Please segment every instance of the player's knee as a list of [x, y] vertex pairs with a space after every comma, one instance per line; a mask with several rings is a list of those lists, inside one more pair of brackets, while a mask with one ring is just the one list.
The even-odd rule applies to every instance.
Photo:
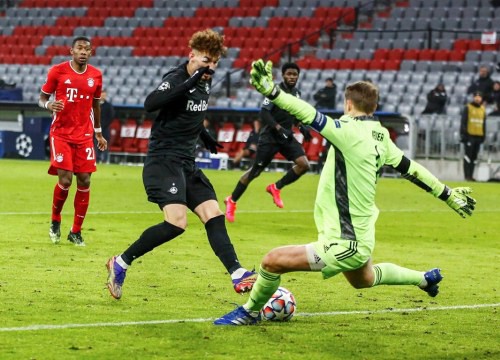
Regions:
[[263, 269], [269, 272], [274, 273], [281, 273], [282, 267], [280, 264], [280, 256], [278, 252], [271, 250], [270, 252], [265, 255], [262, 261], [261, 266]]
[[248, 175], [248, 180], [251, 181], [256, 178], [261, 174], [264, 169], [263, 167], [256, 164], [255, 164], [250, 171]]
[[298, 158], [296, 162], [298, 173], [300, 175], [301, 175], [309, 171], [310, 169], [310, 165], [306, 157], [304, 156], [299, 158]]
[[65, 188], [69, 188], [72, 184], [72, 178], [68, 178], [64, 177], [63, 178], [59, 178], [58, 183], [59, 183], [61, 187]]

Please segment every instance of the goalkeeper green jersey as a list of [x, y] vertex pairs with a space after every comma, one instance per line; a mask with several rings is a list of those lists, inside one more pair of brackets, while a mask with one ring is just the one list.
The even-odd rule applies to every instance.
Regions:
[[332, 144], [320, 178], [315, 206], [314, 215], [320, 241], [330, 241], [334, 239], [339, 239], [364, 242], [373, 251], [374, 243], [374, 226], [379, 212], [375, 204], [375, 198], [377, 179], [381, 168], [384, 164], [396, 166], [402, 161], [403, 153], [391, 140], [387, 129], [373, 116], [365, 116], [355, 117], [344, 115], [339, 119], [332, 119], [318, 112], [309, 104], [294, 97], [282, 93], [274, 101], [277, 105], [293, 114], [298, 120], [313, 127]]

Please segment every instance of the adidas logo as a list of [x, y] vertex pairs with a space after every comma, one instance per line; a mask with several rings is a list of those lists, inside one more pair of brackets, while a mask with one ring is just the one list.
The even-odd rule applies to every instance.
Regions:
[[63, 83], [66, 84], [71, 84], [71, 83], [70, 79], [68, 79]]

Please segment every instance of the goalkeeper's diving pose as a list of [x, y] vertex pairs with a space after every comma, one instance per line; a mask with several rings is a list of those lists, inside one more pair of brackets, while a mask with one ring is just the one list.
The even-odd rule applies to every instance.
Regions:
[[300, 121], [316, 130], [332, 144], [319, 181], [314, 216], [318, 234], [318, 240], [309, 244], [279, 247], [271, 250], [262, 260], [257, 279], [246, 304], [214, 321], [215, 325], [250, 325], [260, 321], [259, 311], [278, 288], [282, 274], [295, 271], [321, 271], [325, 279], [342, 273], [354, 288], [366, 288], [381, 285], [415, 285], [434, 298], [438, 293], [439, 282], [443, 279], [440, 269], [435, 268], [425, 272], [413, 270], [390, 263], [373, 264], [371, 258], [375, 243], [375, 223], [379, 212], [375, 204], [375, 194], [377, 179], [383, 165], [391, 166], [416, 185], [443, 201], [461, 216], [472, 215], [476, 201], [469, 196], [470, 188], [449, 188], [422, 166], [406, 157], [403, 153], [391, 140], [388, 132], [373, 115], [378, 101], [378, 88], [371, 83], [362, 81], [349, 84], [345, 89], [344, 114], [338, 121], [326, 116], [307, 103], [283, 92], [272, 83], [272, 63], [259, 60], [253, 63], [251, 73], [251, 84], [277, 106], [291, 113]]

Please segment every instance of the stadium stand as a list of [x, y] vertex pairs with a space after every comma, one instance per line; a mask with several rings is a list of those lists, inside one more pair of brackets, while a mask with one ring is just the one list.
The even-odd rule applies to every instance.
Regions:
[[[425, 105], [427, 92], [440, 82], [445, 84], [449, 95], [448, 114], [457, 117], [467, 97], [466, 88], [477, 75], [478, 65], [485, 64], [493, 69], [500, 60], [498, 54], [499, 40], [489, 44], [480, 41], [484, 31], [494, 31], [499, 27], [500, 9], [492, 7], [488, 0], [211, 0], [106, 0], [13, 0], [0, 14], [0, 72], [8, 83], [16, 83], [22, 87], [26, 101], [36, 102], [39, 90], [32, 85], [41, 83], [48, 66], [68, 59], [68, 46], [75, 35], [91, 36], [96, 53], [91, 62], [102, 69], [109, 96], [114, 104], [142, 105], [145, 97], [168, 67], [178, 64], [187, 54], [186, 43], [195, 30], [211, 27], [224, 33], [229, 50], [214, 77], [213, 105], [231, 108], [257, 108], [262, 100], [255, 92], [242, 85], [248, 83], [245, 71], [253, 59], [264, 56], [277, 64], [289, 60], [295, 60], [303, 70], [299, 84], [305, 100], [310, 101], [326, 77], [333, 77], [339, 91], [337, 102], [340, 111], [342, 104], [342, 89], [351, 81], [369, 78], [380, 86], [382, 110], [401, 112], [409, 116], [419, 116]], [[231, 139], [225, 143], [225, 150], [229, 152], [236, 148], [234, 128]], [[494, 144], [499, 135], [495, 133], [490, 142]], [[126, 138], [117, 136], [124, 144]]]

